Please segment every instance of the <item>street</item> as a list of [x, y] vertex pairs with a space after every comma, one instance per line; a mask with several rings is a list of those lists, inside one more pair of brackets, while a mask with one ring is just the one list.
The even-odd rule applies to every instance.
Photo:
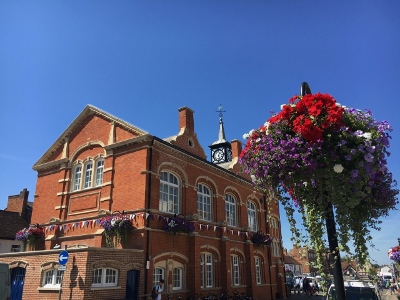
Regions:
[[[300, 294], [294, 294], [292, 291], [291, 297], [287, 299], [292, 300], [304, 300], [308, 299], [313, 300], [322, 300], [327, 299], [321, 293], [311, 296], [307, 296]], [[381, 299], [384, 300], [397, 300], [397, 293], [395, 294], [390, 295], [390, 290], [385, 288], [381, 294]]]

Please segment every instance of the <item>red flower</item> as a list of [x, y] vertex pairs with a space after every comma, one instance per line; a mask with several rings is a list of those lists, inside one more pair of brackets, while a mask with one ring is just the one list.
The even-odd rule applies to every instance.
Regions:
[[292, 126], [292, 130], [297, 133], [302, 135], [304, 139], [313, 142], [323, 138], [324, 131], [329, 129], [333, 130], [337, 130], [342, 126], [344, 109], [336, 105], [336, 100], [328, 94], [318, 93], [314, 95], [309, 94], [302, 97], [295, 96], [288, 101], [296, 106], [285, 105], [280, 113], [272, 117], [268, 121], [272, 123], [278, 122], [283, 120], [288, 121], [288, 125]]
[[316, 142], [317, 140], [321, 140], [322, 138], [323, 131], [319, 128], [316, 126], [314, 126], [310, 119], [305, 119], [305, 120], [302, 127], [301, 128], [301, 135], [307, 140], [311, 142]]

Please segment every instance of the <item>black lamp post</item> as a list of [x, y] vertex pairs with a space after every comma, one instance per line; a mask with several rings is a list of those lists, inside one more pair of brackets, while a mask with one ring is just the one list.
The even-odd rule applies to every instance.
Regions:
[[[323, 200], [327, 201], [326, 205], [325, 216], [325, 221], [329, 246], [329, 260], [332, 267], [333, 265], [333, 273], [335, 288], [336, 299], [341, 300], [346, 300], [344, 285], [343, 274], [342, 269], [336, 229], [336, 225], [334, 216], [333, 205], [328, 200], [326, 196]], [[303, 96], [307, 94], [311, 94], [311, 90], [306, 81], [301, 84], [300, 95]], [[399, 242], [400, 244], [400, 237]]]

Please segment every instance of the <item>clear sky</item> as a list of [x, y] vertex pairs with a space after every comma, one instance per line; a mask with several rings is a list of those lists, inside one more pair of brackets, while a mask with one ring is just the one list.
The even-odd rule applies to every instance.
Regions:
[[[278, 111], [281, 105], [299, 91], [300, 83], [307, 80], [313, 92], [331, 93], [342, 105], [361, 109], [370, 108], [377, 120], [387, 120], [393, 127], [389, 168], [398, 180], [400, 175], [400, 20], [400, 0], [377, 1], [373, 0], [331, 1], [304, 0], [268, 1], [206, 0], [176, 1], [128, 0], [111, 1], [95, 0], [45, 1], [3, 0], [0, 4], [0, 146], [0, 209], [5, 209], [8, 196], [17, 194], [24, 188], [29, 189], [31, 202], [35, 192], [36, 172], [31, 169], [34, 164], [87, 105], [91, 104], [149, 132], [161, 138], [168, 137], [178, 132], [178, 107], [187, 106], [195, 110], [195, 128], [202, 145], [209, 154], [208, 146], [218, 139], [218, 105], [223, 104], [226, 135], [228, 140], [241, 139], [244, 133], [263, 124], [270, 115], [271, 110]], [[389, 263], [387, 248], [397, 245], [400, 211], [392, 211], [389, 217], [382, 219], [382, 231], [373, 233], [375, 246], [381, 251], [371, 251], [372, 261], [380, 264]], [[290, 234], [282, 211], [284, 246], [291, 249]]]

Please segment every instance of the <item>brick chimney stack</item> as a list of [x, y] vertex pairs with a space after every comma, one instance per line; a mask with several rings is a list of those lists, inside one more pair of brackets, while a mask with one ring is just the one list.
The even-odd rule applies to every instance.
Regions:
[[242, 150], [242, 144], [238, 139], [237, 141], [236, 139], [231, 142], [232, 156], [232, 160], [237, 159], [238, 159]]
[[27, 209], [27, 205], [29, 192], [25, 187], [20, 193], [19, 195], [15, 195], [11, 196], [8, 197], [8, 202], [6, 210], [10, 212], [15, 212], [19, 213], [20, 216], [25, 219], [26, 217]]
[[194, 111], [191, 109], [187, 107], [183, 107], [178, 109], [179, 113], [179, 130], [185, 129], [185, 128], [192, 132], [194, 132]]

